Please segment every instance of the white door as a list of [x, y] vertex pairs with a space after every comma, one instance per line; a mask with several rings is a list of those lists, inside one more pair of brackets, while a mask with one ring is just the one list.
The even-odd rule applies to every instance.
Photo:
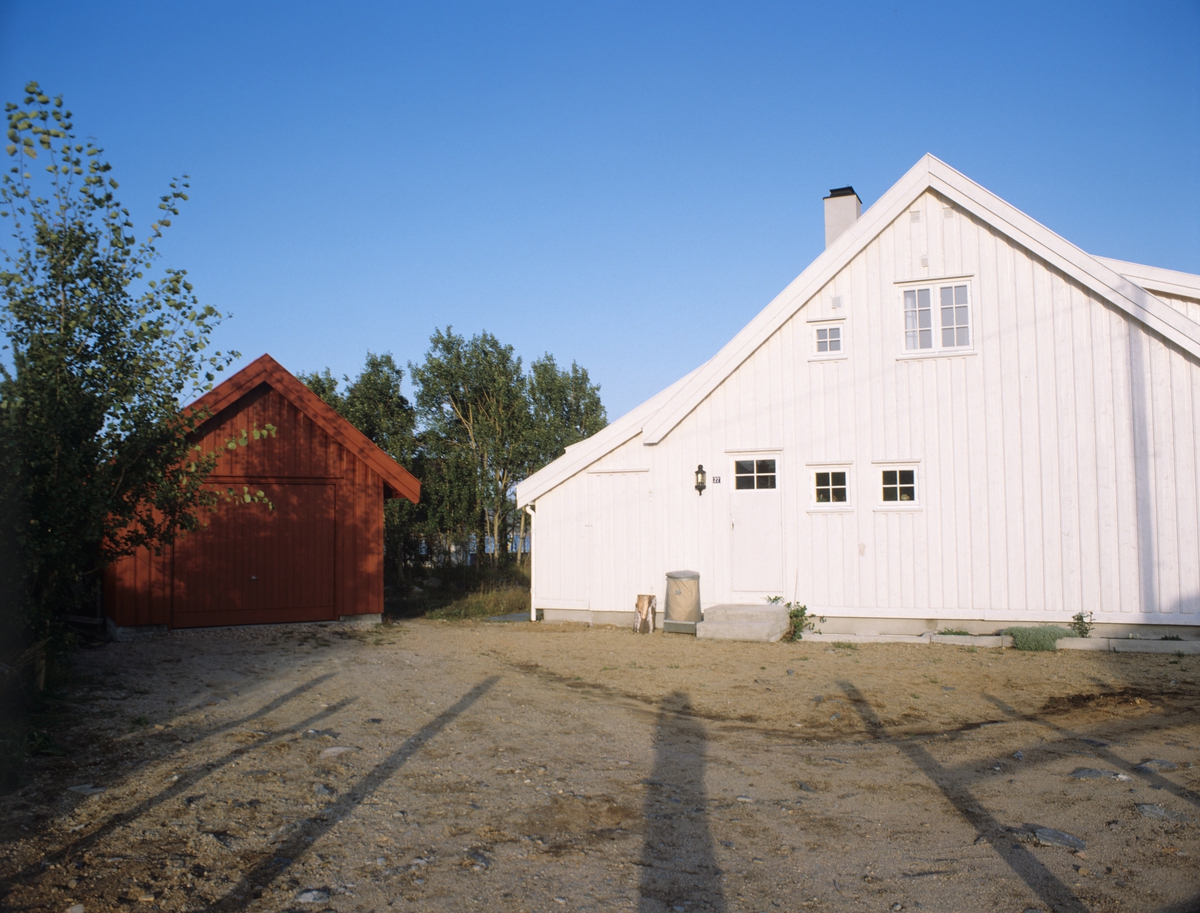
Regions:
[[734, 487], [731, 493], [732, 589], [735, 600], [759, 603], [767, 596], [783, 595], [782, 506], [781, 492], [777, 485], [778, 473], [778, 455], [735, 460], [734, 468]]

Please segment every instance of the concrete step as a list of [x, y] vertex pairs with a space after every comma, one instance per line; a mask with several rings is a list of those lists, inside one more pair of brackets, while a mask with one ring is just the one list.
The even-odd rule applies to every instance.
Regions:
[[695, 626], [697, 638], [743, 641], [772, 642], [780, 639], [788, 630], [789, 622], [787, 608], [774, 606], [716, 605], [703, 610], [703, 620]]
[[786, 624], [788, 617], [788, 611], [784, 606], [766, 605], [762, 606], [734, 604], [717, 604], [703, 610], [703, 621], [763, 620], [780, 621]]

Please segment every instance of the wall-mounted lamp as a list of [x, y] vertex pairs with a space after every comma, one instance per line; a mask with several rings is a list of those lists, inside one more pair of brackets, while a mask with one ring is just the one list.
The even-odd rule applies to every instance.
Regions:
[[706, 473], [702, 465], [698, 465], [695, 474], [695, 488], [701, 496], [706, 487]]

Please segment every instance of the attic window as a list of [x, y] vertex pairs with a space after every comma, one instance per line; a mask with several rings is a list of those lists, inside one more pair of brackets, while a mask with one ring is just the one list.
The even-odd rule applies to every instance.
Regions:
[[970, 282], [959, 281], [922, 287], [911, 287], [903, 290], [904, 335], [904, 350], [911, 353], [944, 354], [971, 349], [973, 344], [971, 326], [971, 295]]
[[818, 327], [815, 332], [815, 344], [817, 354], [833, 354], [842, 352], [842, 326]]

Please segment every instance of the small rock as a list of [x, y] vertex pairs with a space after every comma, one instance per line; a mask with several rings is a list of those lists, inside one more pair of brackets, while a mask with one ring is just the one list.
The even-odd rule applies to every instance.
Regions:
[[85, 908], [83, 904], [74, 904], [67, 909], [66, 913], [85, 913]]
[[1091, 768], [1077, 768], [1070, 776], [1076, 779], [1114, 779], [1124, 781], [1132, 779], [1127, 775], [1112, 771], [1102, 770]]
[[1060, 847], [1075, 850], [1083, 850], [1087, 848], [1085, 842], [1079, 838], [1061, 831], [1042, 827], [1038, 827], [1033, 830], [1035, 840], [1042, 845]]
[[1166, 820], [1178, 822], [1186, 822], [1190, 820], [1186, 815], [1167, 809], [1157, 804], [1143, 803], [1135, 803], [1135, 807], [1143, 817], [1156, 820]]
[[821, 695], [816, 695], [812, 700], [816, 705], [821, 703], [826, 699]]
[[313, 790], [314, 794], [318, 796], [332, 796], [336, 794], [336, 790], [324, 784], [319, 783], [314, 785]]
[[138, 902], [143, 903], [155, 903], [155, 896], [151, 893], [143, 893], [138, 896]]
[[562, 904], [566, 904], [568, 902], [565, 898], [557, 896], [553, 898], [556, 903]]
[[68, 889], [73, 889], [77, 887], [78, 883], [77, 879], [71, 878], [67, 883]]
[[816, 789], [806, 783], [802, 782], [799, 782], [795, 785], [802, 791], [811, 793], [815, 793]]
[[942, 690], [945, 692], [951, 692], [955, 691], [955, 687], [951, 686], [942, 686]]
[[786, 674], [790, 676], [795, 674], [795, 670], [790, 668], [786, 670]]
[[335, 758], [345, 753], [354, 751], [354, 748], [342, 746], [335, 746], [324, 750], [320, 753], [319, 758], [324, 759], [328, 759]]
[[1090, 870], [1083, 866], [1075, 866], [1074, 868], [1078, 875], [1086, 877], [1091, 874]]
[[892, 905], [890, 909], [893, 911], [900, 911], [903, 909], [903, 905], [898, 902]]
[[841, 713], [835, 713], [830, 716], [830, 721], [838, 721], [841, 717]]
[[324, 903], [329, 901], [330, 897], [328, 891], [313, 889], [308, 889], [299, 893], [296, 898], [296, 902], [305, 904], [314, 903]]
[[740, 795], [736, 797], [736, 801], [749, 803], [754, 801], [750, 796]]
[[676, 913], [685, 913], [685, 907], [681, 905], [673, 905], [672, 910]]
[[1170, 761], [1159, 759], [1148, 759], [1132, 769], [1140, 773], [1153, 773], [1158, 771], [1173, 770], [1178, 769], [1178, 765]]
[[1021, 761], [1024, 759], [1024, 755], [1022, 751], [1018, 750], [1019, 751], [1014, 752], [1013, 756], [1016, 760]]
[[413, 586], [410, 591], [411, 594], [415, 594], [417, 595], [421, 594], [425, 592], [422, 588], [417, 586]]

